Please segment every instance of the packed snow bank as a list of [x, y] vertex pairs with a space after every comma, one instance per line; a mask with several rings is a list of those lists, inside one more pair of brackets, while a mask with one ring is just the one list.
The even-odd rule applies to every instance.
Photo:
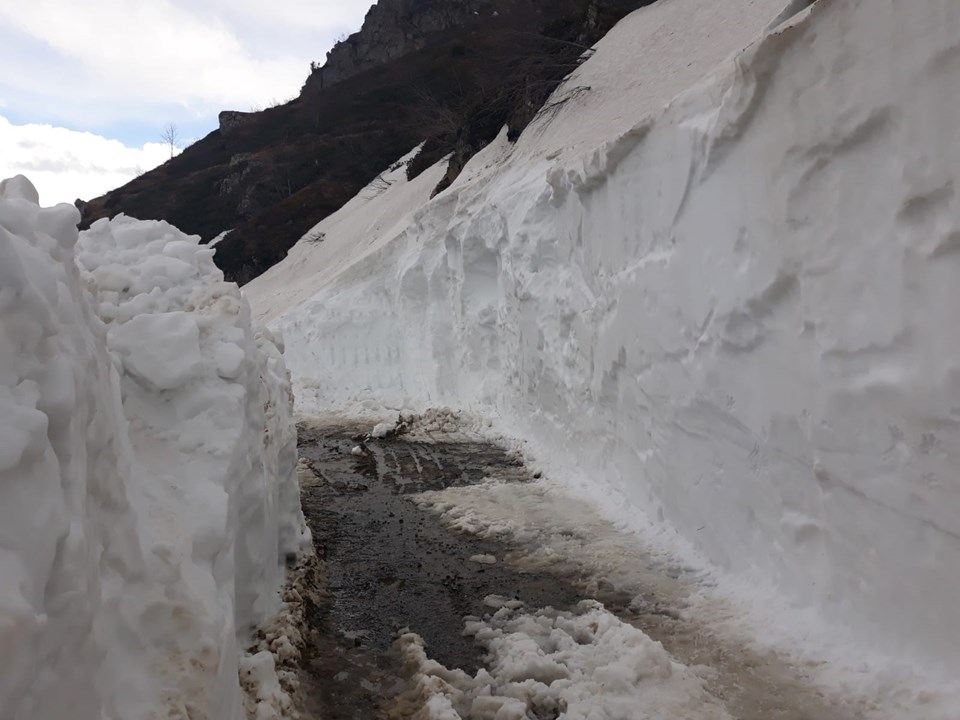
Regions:
[[116, 374], [104, 347], [104, 335], [83, 289], [73, 258], [79, 213], [70, 205], [39, 209], [36, 191], [22, 175], [0, 183], [0, 539], [0, 703], [4, 717], [22, 719], [122, 717], [129, 704], [150, 681], [141, 658], [130, 664], [127, 657], [143, 654], [137, 639], [138, 621], [119, 611], [125, 597], [149, 592], [140, 528], [130, 495], [137, 470], [125, 431]]
[[703, 679], [692, 670], [673, 661], [662, 645], [616, 617], [595, 601], [583, 601], [574, 613], [547, 608], [534, 612], [525, 611], [523, 603], [490, 597], [487, 604], [500, 609], [486, 619], [468, 618], [465, 632], [487, 651], [487, 665], [472, 678], [460, 669], [449, 669], [430, 659], [421, 638], [411, 633], [402, 635], [397, 644], [412, 686], [399, 702], [422, 708], [414, 717], [420, 720], [521, 720], [532, 717], [560, 717], [566, 720], [589, 720], [594, 718], [714, 720], [727, 720], [731, 717], [705, 689]]
[[960, 462], [960, 284], [960, 227], [954, 170], [960, 163], [958, 120], [960, 6], [953, 0], [818, 2], [736, 56], [781, 10], [783, 3], [742, 0], [668, 0], [636, 12], [614, 29], [565, 87], [590, 87], [565, 102], [553, 119], [535, 123], [512, 149], [502, 139], [477, 156], [453, 187], [378, 236], [356, 236], [341, 249], [300, 246], [297, 257], [338, 269], [317, 279], [311, 300], [284, 310], [264, 301], [298, 271], [290, 258], [246, 288], [257, 312], [283, 330], [295, 379], [313, 391], [302, 396], [304, 411], [370, 406], [417, 409], [441, 404], [499, 415], [502, 427], [528, 439], [552, 477], [563, 477], [636, 529], [667, 528], [751, 593], [771, 583], [784, 598], [848, 628], [856, 642], [849, 654], [873, 662], [869, 648], [918, 664], [933, 678], [960, 664], [960, 489], [954, 479]]
[[6, 659], [0, 674], [0, 706], [9, 718], [211, 718], [235, 720], [241, 712], [237, 639], [277, 608], [283, 554], [298, 551], [305, 534], [296, 485], [296, 442], [287, 372], [269, 331], [254, 334], [246, 305], [236, 287], [223, 283], [210, 252], [165, 223], [142, 223], [125, 218], [100, 222], [77, 239], [78, 212], [70, 205], [41, 209], [31, 184], [20, 176], [0, 184], [0, 464], [0, 638]]
[[100, 220], [80, 237], [77, 260], [95, 294], [98, 313], [107, 326], [107, 344], [121, 372], [123, 403], [135, 452], [148, 475], [143, 491], [146, 523], [158, 544], [157, 557], [165, 566], [163, 575], [176, 579], [176, 591], [166, 593], [170, 601], [152, 606], [152, 614], [171, 618], [165, 633], [155, 620], [152, 631], [170, 645], [166, 664], [174, 689], [192, 689], [178, 702], [189, 703], [193, 692], [202, 717], [234, 717], [238, 704], [235, 632], [246, 634], [277, 610], [285, 554], [298, 551], [307, 534], [300, 510], [296, 468], [296, 435], [291, 418], [292, 397], [283, 360], [269, 331], [254, 332], [248, 307], [235, 284], [225, 282], [212, 260], [214, 252], [164, 222], [142, 222], [121, 216], [111, 221]]

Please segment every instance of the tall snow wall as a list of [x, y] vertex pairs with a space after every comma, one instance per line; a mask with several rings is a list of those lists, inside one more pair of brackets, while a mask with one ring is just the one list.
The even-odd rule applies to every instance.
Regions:
[[296, 551], [304, 536], [295, 476], [296, 444], [288, 376], [270, 332], [255, 332], [237, 286], [224, 283], [210, 252], [165, 223], [142, 223], [125, 218], [100, 223], [78, 238], [79, 213], [70, 205], [40, 209], [36, 191], [23, 176], [0, 183], [0, 648], [0, 717], [13, 720], [181, 718], [235, 720], [243, 715], [236, 640], [275, 609], [283, 552]]
[[[719, 569], [776, 586], [784, 596], [850, 628], [867, 648], [925, 662], [935, 673], [960, 663], [960, 332], [960, 207], [954, 173], [960, 165], [960, 6], [953, 0], [819, 2], [707, 73], [703, 57], [720, 36], [733, 38], [723, 53], [738, 52], [736, 27], [757, 33], [776, 13], [769, 2], [670, 0], [636, 12], [619, 25], [565, 87], [588, 87], [530, 128], [514, 148], [502, 141], [475, 158], [458, 182], [371, 246], [361, 233], [352, 265], [325, 279], [312, 299], [271, 318], [287, 337], [288, 361], [303, 392], [303, 410], [341, 409], [357, 402], [389, 408], [447, 404], [499, 415], [503, 424], [529, 439], [557, 470], [636, 523], [671, 526]], [[327, 256], [302, 244], [287, 262], [247, 288], [255, 308], [295, 281], [305, 253]], [[659, 103], [656, 88], [671, 76], [689, 89]]]

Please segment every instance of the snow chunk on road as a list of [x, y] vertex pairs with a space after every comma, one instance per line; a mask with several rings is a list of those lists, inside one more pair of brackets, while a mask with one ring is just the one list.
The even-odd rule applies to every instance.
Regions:
[[523, 601], [505, 596], [497, 595], [489, 595], [484, 598], [484, 605], [489, 608], [496, 610], [504, 608], [513, 609], [517, 609], [523, 607], [525, 603]]
[[667, 717], [688, 720], [728, 720], [732, 718], [706, 689], [704, 681], [693, 669], [675, 662], [662, 646], [641, 631], [625, 623], [594, 601], [583, 601], [574, 612], [563, 612], [548, 608], [533, 612], [505, 607], [484, 620], [467, 620], [465, 631], [487, 650], [487, 665], [472, 678], [462, 671], [449, 669], [429, 659], [423, 639], [412, 633], [402, 635], [397, 644], [414, 684], [401, 700], [424, 707], [416, 717], [426, 720], [524, 720], [533, 717], [561, 717], [565, 720], [659, 720]]
[[383, 422], [376, 425], [371, 432], [371, 437], [375, 439], [383, 439], [393, 435], [397, 428], [397, 422]]

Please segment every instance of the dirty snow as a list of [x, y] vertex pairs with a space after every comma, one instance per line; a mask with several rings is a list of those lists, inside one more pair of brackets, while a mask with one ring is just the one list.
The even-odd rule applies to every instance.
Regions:
[[371, 437], [377, 439], [382, 439], [388, 437], [396, 431], [397, 427], [397, 422], [384, 422], [376, 425], [370, 433]]

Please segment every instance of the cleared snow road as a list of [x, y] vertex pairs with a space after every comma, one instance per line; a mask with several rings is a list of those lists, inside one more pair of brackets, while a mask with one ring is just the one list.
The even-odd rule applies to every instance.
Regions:
[[[630, 537], [622, 535], [586, 507], [550, 490], [506, 450], [463, 434], [410, 435], [380, 440], [360, 439], [369, 426], [301, 426], [300, 452], [314, 476], [303, 488], [303, 504], [320, 559], [320, 571], [311, 575], [307, 621], [312, 637], [304, 659], [304, 716], [340, 720], [382, 718], [486, 718], [499, 693], [517, 693], [518, 684], [536, 677], [543, 681], [517, 718], [574, 718], [577, 703], [603, 709], [609, 719], [638, 720], [649, 717], [738, 718], [745, 720], [841, 720], [872, 717], [865, 707], [829, 700], [804, 680], [804, 672], [769, 653], [764, 655], [713, 631], [689, 598], [702, 580], [680, 568], [651, 558]], [[510, 631], [533, 622], [548, 627], [534, 654], [547, 656], [562, 627], [586, 655], [554, 653], [551, 667], [571, 676], [558, 683], [539, 676], [521, 646], [532, 646], [529, 635]], [[630, 653], [632, 680], [614, 691], [596, 679]], [[650, 672], [667, 657], [648, 637], [660, 642], [675, 659], [665, 675]], [[473, 637], [464, 635], [464, 616], [488, 619], [472, 629]], [[508, 600], [521, 600], [524, 606], [493, 612]], [[472, 678], [485, 666], [493, 678], [479, 683]], [[569, 613], [544, 618], [545, 606]], [[597, 599], [604, 607], [577, 605], [586, 599]], [[595, 634], [585, 639], [577, 622]]]
[[423, 491], [480, 483], [492, 471], [520, 482], [530, 480], [522, 466], [495, 446], [467, 442], [367, 441], [362, 454], [354, 455], [359, 428], [337, 428], [301, 429], [301, 454], [315, 474], [316, 482], [303, 487], [303, 502], [319, 557], [325, 566], [325, 591], [310, 618], [319, 638], [311, 669], [317, 679], [310, 692], [311, 712], [330, 720], [372, 718], [401, 687], [399, 664], [389, 651], [400, 629], [407, 627], [423, 636], [437, 661], [473, 672], [482, 665], [481, 653], [463, 633], [463, 616], [483, 613], [485, 595], [504, 592], [536, 605], [572, 606], [580, 597], [575, 589], [547, 573], [518, 574], [500, 563], [488, 564], [502, 549], [501, 544], [453, 533], [442, 527], [434, 514], [408, 500]]

